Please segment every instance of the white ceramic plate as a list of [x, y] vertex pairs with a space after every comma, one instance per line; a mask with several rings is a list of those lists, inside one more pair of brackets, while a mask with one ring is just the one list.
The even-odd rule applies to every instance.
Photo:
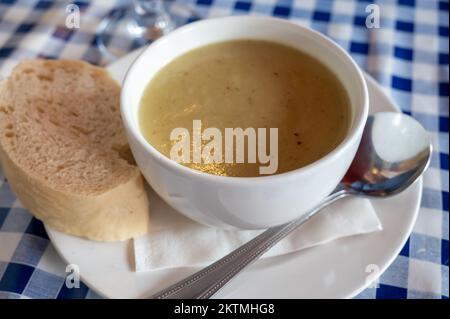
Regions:
[[[371, 201], [384, 228], [381, 232], [344, 238], [328, 244], [283, 256], [258, 261], [222, 290], [216, 297], [221, 298], [348, 298], [356, 295], [369, 285], [376, 276], [372, 269], [379, 269], [378, 276], [387, 268], [398, 254], [409, 236], [417, 216], [422, 193], [422, 181], [420, 180], [401, 194], [393, 198]], [[93, 290], [106, 297], [115, 298], [144, 298], [162, 289], [194, 272], [197, 268], [187, 268], [139, 273], [134, 272], [134, 262], [132, 241], [112, 243], [99, 243], [64, 234], [46, 227], [49, 236], [56, 249], [65, 261], [79, 266], [81, 278]], [[380, 86], [370, 77], [366, 75], [370, 96], [370, 112], [389, 111], [398, 111], [395, 105], [382, 91]], [[135, 51], [107, 67], [114, 78], [120, 83], [133, 60], [137, 57], [139, 51]], [[164, 210], [171, 209], [152, 192], [151, 196], [152, 210]]]

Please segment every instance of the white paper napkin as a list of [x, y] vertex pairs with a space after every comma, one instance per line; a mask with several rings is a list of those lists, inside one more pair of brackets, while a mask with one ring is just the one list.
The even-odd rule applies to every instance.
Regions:
[[[135, 269], [139, 272], [170, 268], [200, 266], [204, 266], [220, 258], [263, 231], [247, 231], [223, 230], [201, 225], [183, 216], [175, 211], [166, 204], [152, 191], [150, 195], [151, 205], [151, 224], [149, 234], [134, 240]], [[369, 200], [358, 198], [345, 198], [330, 206], [285, 238], [265, 254], [262, 258], [277, 256], [301, 250], [310, 247], [326, 243], [339, 238], [382, 230], [382, 226]]]

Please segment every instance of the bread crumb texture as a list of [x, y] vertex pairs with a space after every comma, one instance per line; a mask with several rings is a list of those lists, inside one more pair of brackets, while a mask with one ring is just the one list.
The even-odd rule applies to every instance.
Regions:
[[[58, 60], [29, 60], [21, 63], [14, 68], [10, 77], [0, 83], [0, 153], [3, 167], [14, 191], [26, 207], [46, 222], [47, 214], [51, 224], [60, 230], [71, 233], [71, 225], [62, 225], [73, 220], [52, 223], [53, 218], [59, 219], [51, 212], [40, 212], [45, 208], [59, 212], [63, 208], [96, 220], [93, 224], [97, 228], [99, 223], [111, 223], [101, 218], [119, 217], [120, 221], [126, 215], [148, 215], [147, 206], [147, 197], [143, 188], [143, 180], [130, 152], [120, 117], [119, 106], [120, 88], [104, 69], [80, 61]], [[76, 235], [101, 240], [117, 240], [133, 236], [133, 232], [142, 233], [146, 231], [146, 227], [141, 226], [139, 231], [134, 224], [130, 229], [115, 230], [111, 235], [104, 234], [104, 230], [95, 231], [95, 229], [77, 231]], [[119, 200], [108, 199], [112, 203], [105, 203], [104, 199], [121, 188], [124, 194], [115, 194], [123, 200], [119, 207], [110, 206]], [[63, 204], [55, 209], [52, 203], [45, 204], [45, 200], [60, 200], [65, 199], [70, 203]], [[90, 209], [93, 204], [95, 209], [102, 212], [96, 215], [79, 212], [80, 208]], [[133, 198], [139, 198], [140, 203], [129, 205]], [[35, 187], [38, 189], [30, 193], [29, 187]], [[76, 209], [70, 205], [77, 204], [81, 207]], [[145, 209], [145, 214], [135, 211]], [[35, 198], [45, 196], [46, 192], [49, 198]], [[146, 218], [141, 218], [140, 222], [146, 222]], [[111, 212], [109, 217], [105, 209]]]

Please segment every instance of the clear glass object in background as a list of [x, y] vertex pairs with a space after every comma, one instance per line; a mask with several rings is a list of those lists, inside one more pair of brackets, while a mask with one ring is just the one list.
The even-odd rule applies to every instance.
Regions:
[[103, 55], [110, 60], [114, 60], [125, 54], [131, 50], [149, 43], [182, 25], [200, 19], [194, 10], [187, 5], [173, 1], [159, 0], [133, 0], [121, 7], [116, 8], [103, 18], [96, 30], [96, 44]]

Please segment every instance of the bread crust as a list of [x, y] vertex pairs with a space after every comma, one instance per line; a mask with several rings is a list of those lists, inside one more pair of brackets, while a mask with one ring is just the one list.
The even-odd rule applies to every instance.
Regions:
[[144, 189], [144, 183], [142, 177], [138, 171], [133, 178], [126, 182], [99, 195], [92, 196], [69, 193], [51, 188], [43, 181], [26, 173], [12, 161], [0, 146], [0, 154], [2, 166], [6, 177], [11, 187], [21, 202], [34, 216], [53, 228], [62, 232], [98, 241], [120, 241], [139, 236], [147, 233], [149, 221], [147, 194]]
[[[48, 182], [45, 177], [32, 171], [27, 167], [23, 167], [20, 162], [14, 160], [13, 151], [10, 147], [5, 147], [5, 130], [0, 135], [0, 159], [6, 178], [20, 201], [35, 217], [41, 220], [50, 227], [65, 233], [78, 236], [97, 241], [113, 241], [124, 240], [142, 235], [148, 231], [149, 223], [149, 206], [147, 194], [144, 187], [144, 180], [136, 166], [130, 168], [127, 161], [127, 179], [114, 184], [108, 189], [103, 189], [99, 192], [93, 192], [89, 193], [63, 188]], [[11, 114], [7, 118], [4, 113], [0, 112], [0, 123], [11, 118]], [[0, 96], [5, 93], [0, 88]], [[98, 73], [98, 67], [93, 67]], [[8, 85], [2, 82], [0, 86]], [[79, 103], [86, 103], [82, 99]], [[67, 64], [73, 63], [67, 60]]]

